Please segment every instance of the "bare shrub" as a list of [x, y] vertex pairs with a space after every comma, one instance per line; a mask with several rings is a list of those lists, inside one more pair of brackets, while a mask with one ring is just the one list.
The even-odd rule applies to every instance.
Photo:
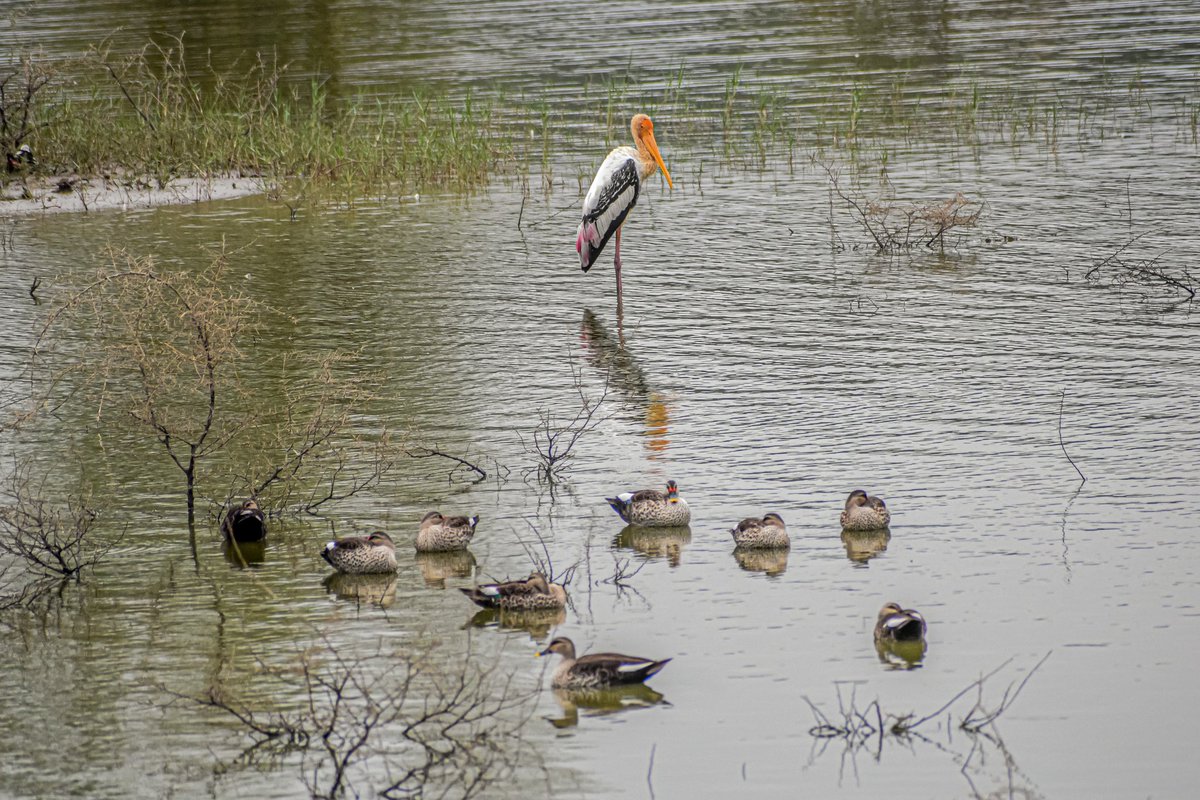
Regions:
[[1195, 298], [1199, 283], [1188, 268], [1180, 266], [1172, 268], [1162, 264], [1163, 252], [1149, 258], [1136, 258], [1131, 256], [1128, 251], [1150, 233], [1145, 232], [1130, 238], [1111, 254], [1095, 262], [1084, 276], [1088, 281], [1097, 284], [1106, 285], [1119, 290], [1128, 289], [1136, 290], [1146, 299], [1150, 298], [1152, 291], [1161, 292], [1176, 296], [1183, 295], [1181, 300], [1189, 302]]
[[285, 358], [282, 401], [278, 406], [250, 409], [247, 413], [254, 421], [253, 427], [239, 436], [238, 445], [244, 454], [241, 466], [252, 468], [252, 472], [234, 472], [234, 481], [220, 506], [224, 507], [234, 497], [253, 496], [274, 514], [290, 511], [317, 514], [326, 504], [343, 500], [376, 487], [394, 467], [404, 445], [393, 444], [390, 430], [363, 432], [354, 427], [368, 404], [375, 399], [376, 374], [355, 374], [358, 353], [338, 351], [311, 358]]
[[1030, 679], [1049, 657], [1049, 652], [1030, 669], [1019, 683], [1010, 683], [994, 708], [988, 709], [984, 704], [983, 691], [985, 683], [1008, 665], [1012, 658], [970, 684], [935, 711], [919, 718], [914, 713], [896, 714], [884, 712], [877, 699], [859, 709], [854, 689], [847, 699], [838, 688], [838, 708], [836, 714], [827, 714], [805, 697], [817, 723], [808, 733], [816, 738], [841, 738], [853, 746], [859, 746], [876, 737], [909, 735], [922, 725], [939, 717], [965, 696], [974, 690], [977, 694], [976, 701], [960, 719], [958, 727], [966, 732], [975, 733], [993, 724], [1015, 701]]
[[[54, 308], [38, 337], [30, 367], [33, 390], [30, 407], [18, 422], [27, 423], [72, 401], [94, 404], [96, 419], [146, 432], [183, 477], [189, 528], [194, 531], [198, 485], [218, 458], [234, 462], [225, 472], [226, 495], [214, 498], [223, 507], [231, 497], [254, 496], [273, 514], [286, 509], [313, 513], [325, 505], [376, 486], [395, 463], [396, 453], [387, 431], [355, 429], [364, 408], [374, 398], [375, 375], [354, 374], [356, 353], [334, 352], [311, 359], [283, 359], [281, 364], [256, 363], [243, 349], [243, 343], [271, 309], [232, 285], [229, 273], [232, 254], [223, 245], [212, 251], [207, 268], [193, 272], [160, 270], [153, 258], [111, 249], [106, 264]], [[261, 402], [247, 391], [247, 376], [279, 367], [280, 402]]]
[[[861, 230], [868, 234], [874, 247], [880, 252], [909, 251], [916, 247], [945, 248], [947, 233], [975, 227], [984, 209], [982, 202], [971, 200], [959, 192], [947, 200], [924, 203], [901, 202], [885, 194], [870, 197], [857, 188], [844, 189], [841, 184], [839, 171], [828, 165], [823, 166], [829, 178], [831, 191], [845, 208]], [[832, 200], [830, 225], [832, 226]]]
[[29, 602], [34, 598], [67, 582], [79, 582], [86, 571], [94, 567], [117, 542], [119, 538], [99, 539], [92, 529], [99, 513], [87, 497], [72, 494], [62, 505], [49, 501], [46, 477], [36, 478], [29, 464], [19, 464], [9, 476], [3, 491], [3, 503], [0, 507], [0, 557], [0, 603], [0, 607], [11, 607]]
[[[196, 483], [201, 462], [220, 449], [246, 424], [243, 418], [217, 413], [241, 387], [234, 367], [240, 358], [239, 337], [252, 327], [258, 304], [252, 299], [227, 287], [228, 253], [223, 247], [213, 252], [208, 268], [196, 274], [159, 271], [152, 256], [138, 257], [120, 249], [108, 252], [108, 261], [89, 282], [71, 294], [54, 309], [38, 337], [31, 369], [44, 371], [44, 393], [35, 403], [35, 411], [51, 408], [81, 391], [96, 403], [96, 418], [114, 414], [147, 430], [184, 477], [189, 527], [194, 524]], [[91, 340], [82, 346], [68, 340], [64, 322], [75, 317]], [[50, 334], [63, 334], [52, 343]], [[54, 344], [63, 349], [52, 353]]]
[[574, 450], [580, 439], [600, 425], [604, 418], [599, 415], [608, 395], [609, 385], [607, 378], [599, 396], [588, 393], [584, 387], [581, 369], [572, 361], [570, 365], [574, 389], [578, 399], [578, 404], [573, 413], [555, 414], [553, 410], [544, 408], [538, 410], [538, 422], [528, 440], [518, 430], [518, 436], [525, 453], [533, 457], [535, 463], [526, 470], [526, 476], [535, 475], [539, 483], [546, 483], [552, 486], [567, 474], [574, 456]]
[[518, 538], [518, 542], [522, 547], [530, 561], [533, 571], [543, 574], [549, 582], [557, 583], [566, 588], [573, 580], [580, 562], [573, 563], [557, 572], [545, 535], [529, 520], [525, 520], [534, 537], [534, 541]]
[[[935, 711], [919, 718], [913, 713], [896, 714], [885, 712], [877, 699], [861, 707], [853, 687], [846, 696], [839, 685], [837, 692], [837, 710], [826, 712], [804, 697], [817, 723], [808, 731], [815, 741], [813, 757], [824, 752], [829, 742], [843, 742], [842, 770], [849, 761], [857, 771], [856, 754], [870, 746], [870, 754], [877, 761], [881, 759], [885, 741], [893, 741], [907, 748], [924, 743], [950, 756], [958, 765], [975, 798], [993, 797], [1038, 796], [1030, 787], [1021, 785], [1029, 779], [1022, 774], [994, 724], [1013, 704], [1028, 682], [1049, 657], [1049, 652], [1018, 682], [1009, 683], [996, 704], [989, 707], [984, 700], [984, 684], [1010, 663], [1011, 659], [967, 686]], [[1000, 791], [984, 795], [978, 790], [973, 774], [985, 774], [986, 754], [992, 750], [1001, 757], [1001, 779], [1004, 783]], [[954, 726], [950, 709], [974, 691], [976, 699]], [[924, 736], [923, 727], [931, 721], [946, 738], [943, 742]], [[965, 733], [969, 747], [963, 747], [962, 737], [951, 736], [954, 729]], [[936, 722], [946, 713], [944, 726]]]
[[512, 678], [472, 664], [469, 651], [459, 666], [448, 670], [434, 661], [434, 651], [389, 653], [379, 650], [365, 656], [345, 657], [327, 642], [301, 652], [296, 663], [274, 666], [259, 662], [262, 669], [277, 686], [261, 696], [299, 698], [292, 710], [267, 710], [235, 696], [226, 688], [215, 684], [202, 696], [175, 695], [230, 716], [251, 742], [243, 754], [243, 760], [270, 759], [299, 751], [301, 776], [314, 798], [369, 795], [388, 797], [476, 797], [517, 770], [525, 750], [519, 732], [533, 710], [536, 691], [518, 689]]
[[32, 132], [44, 124], [38, 117], [39, 105], [36, 99], [38, 94], [52, 79], [51, 71], [38, 59], [28, 54], [21, 57], [16, 64], [6, 69], [0, 69], [0, 148], [6, 152], [14, 152]]
[[[454, 464], [447, 474], [447, 483], [453, 483], [457, 480], [463, 482], [478, 483], [487, 479], [489, 473], [482, 467], [482, 458], [474, 461], [443, 451], [438, 444], [414, 444], [404, 447], [404, 454], [410, 458], [419, 459], [442, 458]], [[508, 477], [509, 470], [493, 458], [493, 471], [498, 483]]]

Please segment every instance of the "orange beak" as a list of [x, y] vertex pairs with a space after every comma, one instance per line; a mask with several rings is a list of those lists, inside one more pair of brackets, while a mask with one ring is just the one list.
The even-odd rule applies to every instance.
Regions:
[[646, 132], [643, 138], [648, 150], [663, 173], [667, 181], [670, 188], [673, 189], [673, 182], [669, 173], [663, 161], [652, 130]]

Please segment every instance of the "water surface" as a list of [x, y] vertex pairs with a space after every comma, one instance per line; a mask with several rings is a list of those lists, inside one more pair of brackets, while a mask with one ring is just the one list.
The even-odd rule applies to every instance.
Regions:
[[[288, 311], [250, 345], [263, 356], [361, 347], [363, 366], [386, 376], [364, 429], [397, 428], [512, 471], [469, 486], [427, 461], [406, 462], [381, 488], [333, 507], [324, 520], [288, 520], [273, 532], [261, 568], [236, 570], [222, 556], [215, 524], [205, 524], [192, 562], [175, 469], [152, 449], [106, 439], [77, 411], [50, 444], [17, 438], [12, 448], [77, 466], [107, 489], [127, 537], [86, 586], [70, 592], [48, 618], [18, 618], [0, 664], [0, 713], [12, 744], [0, 776], [12, 796], [216, 796], [293, 797], [305, 790], [294, 758], [260, 769], [235, 762], [243, 745], [230, 721], [166, 696], [201, 693], [216, 677], [257, 688], [256, 657], [283, 662], [322, 635], [345, 652], [437, 642], [447, 665], [471, 651], [531, 689], [546, 679], [532, 654], [557, 632], [581, 647], [675, 659], [651, 684], [658, 696], [586, 699], [565, 708], [547, 688], [524, 731], [532, 767], [487, 796], [558, 790], [568, 796], [883, 796], [902, 786], [912, 796], [1184, 796], [1197, 781], [1186, 709], [1195, 708], [1197, 545], [1190, 507], [1200, 461], [1200, 363], [1191, 308], [1163, 294], [1084, 281], [1094, 263], [1146, 230], [1131, 256], [1192, 265], [1200, 243], [1191, 217], [1197, 149], [1182, 104], [1193, 98], [1200, 16], [1190, 4], [873, 4], [826, 3], [554, 8], [530, 4], [340, 4], [170, 9], [119, 32], [118, 43], [182, 29], [219, 56], [275, 45], [303, 71], [332, 76], [346, 92], [399, 92], [414, 86], [546, 96], [572, 134], [550, 150], [548, 190], [526, 194], [520, 181], [499, 180], [472, 196], [437, 195], [290, 215], [264, 199], [132, 213], [19, 219], [3, 252], [4, 375], [17, 375], [43, 311], [26, 294], [31, 281], [94, 263], [110, 241], [194, 269], [222, 236], [236, 249], [239, 286]], [[917, 130], [821, 155], [871, 190], [929, 202], [961, 193], [987, 202], [981, 227], [950, 249], [878, 256], [842, 208], [830, 208], [827, 173], [806, 158], [831, 97], [842, 103], [856, 80], [887, 88], [901, 73], [912, 96], [934, 95], [946, 81], [972, 81], [1088, 103], [1096, 119], [1013, 144], [1001, 125], [983, 128], [978, 141], [947, 146], [945, 130]], [[456, 590], [472, 567], [429, 565], [401, 546], [401, 568], [383, 609], [330, 593], [317, 551], [328, 536], [384, 528], [403, 541], [432, 507], [483, 515], [473, 553], [478, 577], [526, 574], [532, 525], [559, 566], [579, 562], [566, 619], [528, 628], [480, 619]], [[584, 276], [572, 250], [578, 174], [594, 168], [610, 133], [599, 105], [604, 79], [623, 80], [634, 57], [629, 97], [655, 99], [658, 137], [677, 187], [648, 186], [623, 235], [626, 303], [618, 316], [609, 257]], [[829, 713], [849, 694], [893, 713], [929, 714], [983, 674], [1012, 661], [984, 686], [990, 707], [1049, 651], [1051, 655], [998, 723], [1005, 749], [934, 719], [913, 739], [853, 750], [814, 739], [808, 699]], [[740, 63], [755, 87], [736, 108], [737, 128], [752, 129], [757, 88], [780, 91], [799, 123], [797, 159], [772, 153], [760, 170], [723, 164], [709, 135], [729, 77]], [[580, 440], [567, 480], [553, 492], [521, 472], [532, 463], [522, 446], [544, 409], [573, 415], [579, 382], [592, 398], [607, 390], [600, 427]], [[133, 6], [42, 4], [15, 31], [66, 54], [134, 14]], [[602, 497], [675, 479], [694, 510], [689, 532], [625, 531]], [[881, 661], [870, 638], [875, 612], [888, 599], [921, 609], [930, 623], [928, 650], [916, 670]], [[787, 520], [794, 545], [785, 559], [738, 559], [727, 530], [743, 517], [775, 510]], [[845, 494], [860, 486], [887, 499], [894, 520], [888, 541], [846, 544], [836, 522]], [[663, 101], [662, 86], [683, 63], [688, 104]], [[368, 767], [357, 788], [370, 796], [384, 776]], [[606, 581], [620, 565], [640, 570], [621, 586]], [[1082, 486], [1059, 445], [1061, 441], [1089, 480]], [[1133, 79], [1151, 111], [1128, 100]], [[579, 34], [606, 29], [617, 45]]]

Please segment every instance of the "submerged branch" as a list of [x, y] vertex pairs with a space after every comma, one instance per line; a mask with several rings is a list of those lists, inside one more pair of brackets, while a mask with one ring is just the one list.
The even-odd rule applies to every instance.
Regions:
[[1063, 408], [1065, 403], [1065, 389], [1061, 391], [1060, 402], [1060, 406], [1058, 420], [1058, 438], [1060, 446], [1064, 455], [1075, 470], [1081, 479], [1081, 486], [1087, 479], [1066, 450], [1062, 435]]

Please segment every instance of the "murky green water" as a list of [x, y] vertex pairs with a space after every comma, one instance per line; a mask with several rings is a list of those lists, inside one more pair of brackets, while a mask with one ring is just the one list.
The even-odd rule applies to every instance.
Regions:
[[[298, 756], [247, 765], [236, 725], [166, 694], [200, 694], [217, 679], [271, 708], [295, 698], [270, 694], [255, 658], [283, 664], [323, 636], [342, 653], [437, 643], [439, 665], [470, 651], [527, 690], [549, 681], [531, 655], [557, 632], [586, 648], [674, 658], [647, 694], [564, 709], [547, 687], [523, 730], [526, 767], [486, 797], [557, 790], [568, 796], [881, 796], [1184, 797], [1198, 780], [1189, 711], [1200, 706], [1193, 666], [1200, 647], [1193, 491], [1200, 478], [1200, 359], [1191, 307], [1162, 294], [1085, 282], [1092, 265], [1143, 232], [1133, 254], [1196, 270], [1194, 105], [1200, 17], [1193, 4], [835, 3], [553, 7], [542, 4], [220, 4], [153, 11], [123, 3], [42, 4], [14, 30], [53, 52], [72, 52], [121, 23], [118, 43], [185, 29], [196, 53], [275, 47], [299, 69], [332, 76], [343, 92], [390, 92], [415, 86], [544, 96], [572, 134], [549, 153], [549, 191], [525, 195], [517, 182], [498, 181], [473, 197], [437, 196], [290, 215], [264, 199], [135, 213], [23, 218], [5, 225], [2, 373], [17, 375], [45, 309], [29, 302], [28, 284], [92, 263], [111, 241], [191, 267], [224, 236], [244, 288], [292, 315], [251, 344], [264, 356], [352, 347], [387, 378], [364, 429], [413, 428], [427, 441], [513, 470], [469, 486], [428, 461], [407, 462], [377, 490], [337, 505], [321, 520], [288, 520], [273, 530], [261, 568], [237, 570], [223, 558], [215, 524], [205, 523], [193, 562], [174, 467], [70, 417], [50, 442], [19, 439], [13, 447], [59, 464], [66, 487], [83, 471], [106, 484], [127, 537], [82, 589], [69, 589], [47, 614], [6, 618], [0, 666], [0, 720], [7, 734], [0, 789], [6, 796], [292, 797], [306, 792]], [[982, 228], [948, 251], [875, 256], [844, 210], [831, 208], [826, 173], [807, 159], [828, 108], [860, 86], [885, 92], [902, 74], [904, 98], [932, 97], [946, 83], [981, 84], [1088, 108], [1051, 137], [988, 125], [967, 141], [926, 126], [820, 156], [876, 186], [883, 153], [896, 197], [935, 200], [960, 192], [987, 202]], [[527, 630], [480, 618], [455, 589], [473, 565], [432, 563], [400, 547], [401, 569], [381, 608], [338, 595], [317, 552], [327, 537], [382, 528], [405, 541], [429, 508], [483, 515], [473, 554], [479, 578], [527, 573], [532, 524], [558, 566], [579, 562], [566, 620]], [[677, 190], [648, 189], [625, 230], [625, 310], [617, 317], [609, 257], [583, 276], [573, 250], [578, 180], [604, 153], [597, 85], [624, 78], [632, 58], [629, 98], [657, 98], [656, 130]], [[1011, 658], [983, 690], [990, 707], [1048, 651], [1051, 655], [998, 723], [1003, 743], [957, 730], [965, 700], [906, 740], [873, 741], [858, 750], [812, 738], [808, 699], [830, 714], [841, 696], [923, 716]], [[724, 168], [699, 116], [722, 106], [726, 82], [739, 64], [748, 86], [733, 124], [753, 128], [756, 91], [769, 86], [801, 126], [792, 164], [775, 151], [760, 169]], [[573, 368], [593, 395], [610, 386], [601, 425], [580, 441], [569, 480], [554, 493], [521, 475], [540, 408], [569, 409], [577, 402]], [[690, 532], [625, 531], [602, 497], [675, 479], [694, 509]], [[889, 599], [924, 611], [930, 646], [918, 670], [883, 663], [870, 638], [875, 612]], [[794, 545], [786, 559], [737, 557], [727, 530], [742, 517], [775, 509], [787, 520]], [[890, 541], [842, 541], [836, 519], [846, 493], [859, 485], [886, 498], [893, 514]], [[353, 789], [371, 797], [387, 778], [370, 753]], [[687, 104], [661, 101], [663, 87], [682, 63]], [[1058, 443], [1059, 407], [1064, 390], [1063, 440], [1089, 481], [1081, 488]], [[605, 580], [625, 561], [637, 572], [620, 588]]]

